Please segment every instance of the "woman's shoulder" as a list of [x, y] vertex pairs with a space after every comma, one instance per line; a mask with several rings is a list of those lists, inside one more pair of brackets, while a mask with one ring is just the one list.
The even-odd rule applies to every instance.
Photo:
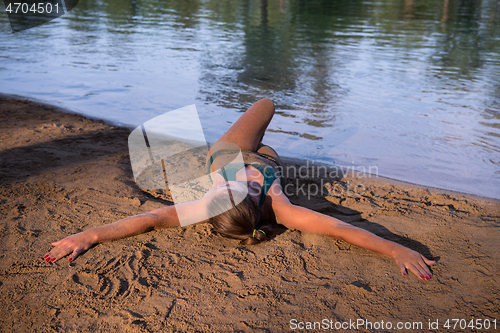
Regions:
[[283, 189], [281, 185], [280, 179], [277, 178], [273, 183], [270, 188], [268, 192], [268, 196], [270, 196], [272, 204], [273, 211], [279, 210], [284, 209], [292, 205], [287, 197], [283, 191]]

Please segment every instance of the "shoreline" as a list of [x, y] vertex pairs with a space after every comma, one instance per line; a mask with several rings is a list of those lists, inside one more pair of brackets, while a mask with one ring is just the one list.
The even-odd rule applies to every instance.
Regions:
[[[319, 322], [325, 318], [338, 322], [365, 320], [372, 322], [421, 322], [425, 332], [428, 322], [439, 320], [439, 331], [444, 331], [443, 323], [448, 319], [480, 319], [500, 322], [500, 282], [497, 277], [500, 272], [500, 255], [497, 242], [500, 237], [500, 204], [496, 200], [378, 178], [353, 178], [313, 177], [289, 178], [292, 202], [355, 225], [420, 252], [438, 263], [432, 266], [433, 278], [429, 281], [422, 281], [410, 273], [404, 278], [393, 261], [337, 240], [293, 230], [285, 230], [270, 241], [254, 246], [239, 246], [237, 242], [215, 234], [207, 224], [157, 230], [136, 236], [97, 245], [71, 262], [64, 258], [54, 263], [45, 262], [42, 257], [51, 247], [50, 243], [75, 233], [168, 205], [170, 198], [161, 191], [141, 191], [134, 182], [128, 154], [128, 129], [116, 127], [75, 114], [62, 113], [54, 107], [24, 100], [0, 98], [0, 214], [2, 221], [0, 225], [0, 311], [10, 314], [0, 318], [0, 330], [15, 332], [38, 331], [109, 331], [132, 332], [167, 331], [206, 331], [277, 332], [290, 330], [292, 320], [299, 322]], [[338, 193], [358, 181], [364, 186], [363, 191]], [[303, 161], [284, 158], [286, 165], [305, 166]], [[305, 189], [326, 189], [327, 193], [305, 193]], [[369, 331], [360, 326], [356, 331]]]
[[35, 98], [22, 96], [19, 95], [7, 94], [0, 92], [0, 99], [6, 99], [15, 100], [20, 102], [27, 101], [45, 108], [48, 108], [57, 112], [69, 114], [74, 115], [79, 115], [87, 119], [95, 121], [99, 121], [106, 125], [114, 127], [122, 127], [131, 130], [135, 129], [133, 125], [128, 125], [126, 124], [122, 125], [109, 120], [103, 118], [95, 117], [74, 111], [68, 108], [62, 107], [52, 103], [39, 100]]
[[442, 194], [447, 194], [455, 196], [459, 196], [468, 197], [472, 199], [486, 200], [500, 203], [500, 199], [460, 191], [425, 185], [397, 179], [381, 175], [373, 174], [355, 170], [351, 168], [339, 166], [322, 162], [305, 160], [300, 158], [284, 157], [280, 157], [284, 163], [294, 163], [300, 165], [308, 165], [323, 166], [327, 168], [339, 168], [348, 172], [342, 171], [338, 173], [351, 174], [355, 173], [360, 176], [348, 177], [352, 179], [380, 179], [381, 182], [392, 183], [396, 186], [409, 186], [418, 189], [429, 189]]
[[[131, 131], [136, 128], [134, 125], [115, 122], [102, 118], [90, 116], [67, 109], [53, 104], [28, 97], [6, 94], [0, 92], [0, 98], [5, 99], [9, 99], [21, 101], [28, 101], [41, 106], [50, 108], [58, 112], [76, 115], [80, 115], [87, 119], [101, 122], [106, 125], [114, 127], [119, 127]], [[415, 183], [386, 176], [375, 174], [364, 173], [369, 178], [379, 178], [394, 182], [409, 185], [418, 188], [428, 188], [449, 193], [455, 195], [461, 195], [497, 201], [500, 203], [500, 198], [489, 197], [487, 196], [454, 190]], [[309, 163], [330, 168], [339, 168], [345, 170], [353, 170], [350, 172], [359, 172], [351, 168], [323, 162], [292, 157], [280, 156], [281, 160], [302, 165], [305, 163]]]

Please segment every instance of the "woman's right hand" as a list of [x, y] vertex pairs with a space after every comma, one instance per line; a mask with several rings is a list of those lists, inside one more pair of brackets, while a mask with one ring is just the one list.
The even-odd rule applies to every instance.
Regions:
[[418, 252], [417, 252], [398, 244], [395, 244], [396, 248], [393, 253], [392, 256], [398, 266], [400, 267], [402, 275], [407, 275], [407, 268], [411, 271], [418, 277], [422, 279], [429, 280], [432, 276], [429, 266], [434, 264], [437, 262], [428, 259]]
[[45, 261], [49, 262], [53, 262], [60, 259], [65, 256], [71, 253], [69, 261], [75, 260], [78, 256], [86, 251], [95, 244], [93, 233], [90, 229], [76, 234], [72, 235], [65, 238], [59, 241], [50, 243], [55, 247], [51, 251], [44, 256]]

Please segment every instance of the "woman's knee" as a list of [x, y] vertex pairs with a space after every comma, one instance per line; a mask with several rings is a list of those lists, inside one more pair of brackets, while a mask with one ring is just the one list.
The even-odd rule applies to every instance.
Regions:
[[273, 114], [275, 110], [275, 106], [274, 103], [271, 99], [267, 98], [264, 98], [260, 100], [259, 99], [258, 103], [261, 103], [266, 110], [271, 110]]
[[275, 107], [274, 103], [271, 99], [267, 98], [263, 98], [258, 101], [253, 105], [257, 106], [259, 110], [261, 115], [266, 117], [270, 120], [274, 115], [275, 111]]

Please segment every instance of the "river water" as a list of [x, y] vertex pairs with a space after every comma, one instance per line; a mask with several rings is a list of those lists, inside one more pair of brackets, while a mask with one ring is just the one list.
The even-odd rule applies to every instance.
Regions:
[[380, 175], [410, 182], [500, 199], [500, 5], [497, 0], [346, 0], [342, 1], [292, 0], [199, 0], [177, 1], [137, 0], [84, 0], [67, 14], [42, 26], [13, 33], [5, 12], [0, 13], [0, 92], [17, 95], [55, 104], [80, 113], [135, 127], [156, 116], [192, 104], [196, 105], [208, 141], [214, 141], [257, 99], [268, 96], [276, 103], [277, 111], [264, 141], [284, 156], [314, 160], [374, 172]]

